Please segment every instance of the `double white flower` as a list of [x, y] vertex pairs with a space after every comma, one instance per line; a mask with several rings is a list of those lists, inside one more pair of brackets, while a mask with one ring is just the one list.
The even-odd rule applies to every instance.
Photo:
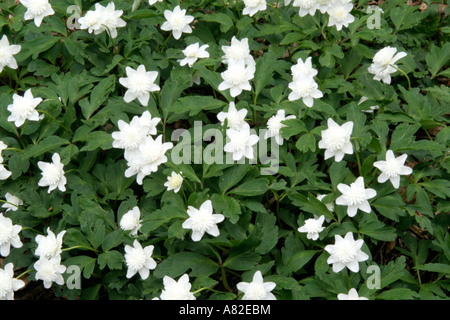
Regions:
[[222, 62], [227, 65], [227, 69], [221, 73], [223, 81], [219, 84], [218, 88], [221, 92], [230, 88], [230, 95], [233, 97], [240, 95], [243, 90], [250, 91], [251, 89], [250, 81], [254, 78], [255, 69], [256, 64], [252, 56], [251, 57], [247, 38], [240, 40], [233, 36], [230, 46], [222, 46], [222, 49], [225, 54], [222, 58]]
[[350, 13], [353, 8], [353, 3], [349, 0], [333, 0], [327, 11], [329, 15], [328, 26], [336, 26], [336, 28], [339, 32], [343, 27], [346, 27], [355, 20], [354, 16]]
[[375, 190], [370, 188], [365, 189], [364, 182], [364, 177], [358, 177], [354, 182], [348, 185], [341, 183], [337, 185], [338, 190], [343, 194], [336, 199], [336, 204], [341, 205], [347, 206], [347, 213], [349, 217], [355, 216], [358, 210], [358, 209], [364, 212], [369, 213], [371, 212], [371, 208], [370, 204], [367, 200], [374, 198], [377, 194]]
[[23, 97], [17, 94], [13, 94], [13, 103], [7, 106], [7, 110], [11, 112], [11, 115], [7, 119], [8, 121], [13, 122], [16, 127], [22, 126], [26, 120], [33, 121], [38, 121], [41, 119], [36, 107], [42, 102], [43, 98], [34, 98], [30, 88], [25, 92]]
[[166, 10], [164, 12], [164, 16], [167, 20], [161, 25], [161, 29], [165, 31], [171, 31], [175, 39], [179, 39], [183, 33], [192, 33], [192, 29], [189, 24], [194, 20], [194, 16], [186, 15], [186, 9], [181, 9], [179, 5], [174, 8], [174, 11]]
[[0, 268], [0, 300], [14, 300], [14, 292], [24, 287], [25, 286], [25, 282], [19, 279], [14, 279], [14, 268], [13, 263], [10, 262], [5, 265], [3, 269]]
[[264, 282], [261, 272], [259, 270], [254, 273], [253, 278], [251, 282], [239, 282], [236, 286], [238, 290], [244, 293], [242, 300], [276, 300], [276, 297], [270, 292], [276, 287], [276, 283], [272, 282]]
[[210, 46], [206, 44], [201, 46], [200, 46], [198, 42], [197, 42], [186, 47], [182, 52], [185, 56], [186, 57], [180, 60], [179, 59], [180, 66], [183, 66], [187, 64], [190, 67], [194, 66], [193, 65], [198, 59], [203, 58], [207, 58], [211, 55], [205, 50]]
[[413, 170], [409, 167], [404, 165], [408, 154], [403, 154], [396, 158], [392, 150], [387, 150], [385, 161], [378, 161], [374, 162], [373, 166], [379, 169], [382, 173], [378, 177], [377, 181], [380, 183], [384, 183], [389, 179], [392, 184], [394, 188], [398, 189], [400, 185], [400, 175], [407, 175], [411, 174]]
[[151, 257], [153, 253], [154, 247], [152, 244], [143, 248], [141, 244], [136, 240], [133, 241], [133, 246], [125, 245], [125, 253], [124, 257], [128, 268], [126, 276], [127, 278], [131, 278], [138, 272], [142, 279], [143, 280], [147, 279], [151, 270], [155, 269], [157, 264], [156, 264], [155, 260]]
[[332, 264], [332, 268], [335, 273], [339, 272], [346, 267], [353, 272], [359, 272], [359, 263], [366, 260], [370, 257], [360, 249], [364, 243], [363, 239], [354, 240], [353, 234], [350, 232], [348, 232], [343, 239], [340, 235], [335, 235], [335, 245], [328, 245], [324, 248], [330, 255], [327, 261], [328, 264]]
[[266, 0], [244, 0], [244, 3], [245, 7], [243, 10], [242, 14], [252, 16], [258, 12], [258, 11], [262, 11], [266, 10], [267, 5]]
[[289, 101], [293, 101], [297, 100], [302, 99], [303, 103], [308, 107], [312, 107], [315, 99], [323, 98], [323, 93], [318, 89], [318, 85], [314, 79], [314, 77], [317, 73], [317, 70], [312, 67], [311, 57], [308, 57], [304, 62], [300, 57], [297, 61], [296, 65], [292, 66], [291, 70], [293, 81], [289, 83], [288, 87], [292, 90], [288, 97]]
[[204, 234], [207, 233], [215, 237], [219, 236], [220, 233], [217, 224], [224, 220], [224, 216], [221, 214], [213, 214], [213, 208], [211, 200], [206, 200], [200, 207], [199, 209], [194, 208], [193, 206], [189, 206], [187, 212], [189, 218], [184, 221], [182, 225], [184, 229], [192, 229], [192, 234], [191, 236], [193, 241], [200, 241]]
[[24, 20], [34, 20], [35, 25], [38, 27], [41, 25], [42, 21], [45, 16], [53, 15], [56, 12], [52, 8], [48, 0], [20, 0], [20, 3], [25, 6], [27, 10], [24, 15]]
[[10, 252], [10, 247], [12, 246], [15, 248], [21, 248], [23, 244], [20, 239], [19, 234], [23, 227], [19, 225], [13, 225], [11, 218], [4, 217], [2, 213], [0, 213], [0, 255], [4, 257], [8, 256]]
[[319, 238], [319, 233], [323, 231], [326, 228], [322, 226], [322, 225], [325, 219], [325, 215], [323, 215], [316, 219], [314, 218], [307, 219], [302, 227], [298, 228], [298, 231], [302, 233], [307, 233], [307, 239], [316, 240]]
[[324, 158], [327, 159], [334, 157], [335, 162], [340, 162], [343, 158], [345, 154], [353, 154], [353, 147], [350, 138], [353, 128], [353, 122], [349, 121], [340, 126], [331, 118], [327, 119], [328, 129], [322, 131], [321, 134], [322, 138], [319, 142], [318, 147], [321, 149], [325, 149], [325, 153]]
[[6, 212], [11, 211], [9, 210], [16, 211], [17, 211], [19, 206], [22, 205], [23, 205], [23, 201], [19, 198], [7, 192], [5, 195], [6, 203], [4, 203], [1, 207], [6, 209]]
[[133, 207], [133, 208], [123, 215], [120, 221], [120, 228], [125, 231], [130, 231], [130, 235], [136, 235], [142, 225], [141, 223], [142, 221], [140, 218], [140, 210], [138, 206]]
[[19, 53], [21, 49], [21, 45], [10, 45], [8, 39], [6, 35], [3, 35], [3, 36], [0, 41], [0, 73], [2, 72], [5, 66], [6, 66], [12, 69], [17, 69], [18, 67], [17, 63], [14, 57], [13, 56], [18, 53]]
[[397, 71], [397, 67], [395, 64], [396, 62], [407, 55], [407, 53], [403, 52], [396, 53], [397, 49], [393, 47], [388, 46], [378, 51], [373, 58], [373, 63], [369, 66], [368, 71], [374, 75], [374, 80], [382, 81], [387, 84], [391, 84], [391, 74]]
[[158, 75], [158, 71], [146, 71], [145, 65], [141, 65], [135, 70], [130, 67], [126, 67], [125, 72], [126, 70], [127, 77], [123, 77], [119, 78], [119, 83], [128, 89], [125, 93], [124, 97], [124, 101], [128, 103], [136, 99], [136, 97], [143, 106], [147, 106], [150, 98], [150, 92], [153, 92], [161, 90], [159, 86], [155, 84], [155, 80], [157, 79]]
[[44, 187], [48, 187], [48, 194], [52, 191], [57, 188], [62, 192], [65, 192], [66, 188], [65, 185], [67, 181], [66, 177], [64, 176], [64, 172], [63, 168], [64, 166], [61, 162], [60, 157], [58, 153], [54, 153], [52, 157], [52, 161], [51, 163], [40, 161], [37, 164], [41, 171], [42, 177], [38, 183], [39, 186]]
[[285, 114], [285, 110], [278, 110], [276, 114], [269, 118], [267, 122], [267, 130], [264, 136], [264, 139], [272, 138], [273, 137], [278, 145], [283, 145], [284, 140], [283, 139], [281, 133], [281, 129], [286, 126], [283, 122], [283, 121], [292, 119], [296, 119], [294, 115], [291, 115], [286, 117]]
[[191, 284], [189, 281], [189, 276], [186, 274], [184, 274], [176, 281], [172, 278], [168, 276], [164, 276], [163, 280], [164, 288], [161, 293], [160, 298], [162, 300], [196, 300], [194, 293], [190, 292], [191, 288]]
[[117, 28], [126, 26], [126, 22], [120, 18], [123, 14], [123, 10], [115, 10], [115, 6], [114, 2], [111, 2], [105, 7], [98, 3], [95, 4], [95, 10], [88, 10], [84, 17], [79, 18], [78, 21], [80, 24], [80, 29], [88, 29], [89, 33], [99, 34], [105, 31], [105, 30], [110, 34], [111, 38], [116, 38], [118, 34], [117, 32]]

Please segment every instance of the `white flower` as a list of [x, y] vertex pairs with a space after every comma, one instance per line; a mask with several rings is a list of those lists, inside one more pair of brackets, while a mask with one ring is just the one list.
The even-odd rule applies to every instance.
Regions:
[[397, 49], [389, 46], [378, 51], [373, 58], [373, 63], [368, 67], [368, 72], [375, 75], [373, 79], [376, 80], [381, 81], [387, 84], [391, 84], [391, 74], [397, 71], [395, 63], [400, 59], [406, 56], [408, 53], [402, 52], [396, 53]]
[[358, 209], [364, 212], [369, 213], [371, 212], [371, 207], [368, 199], [375, 197], [377, 193], [374, 189], [369, 188], [365, 189], [363, 177], [358, 177], [355, 182], [351, 183], [350, 186], [341, 183], [337, 185], [338, 190], [343, 194], [336, 199], [336, 204], [348, 206], [347, 210], [347, 214], [351, 217], [355, 216]]
[[227, 112], [219, 112], [217, 115], [218, 120], [220, 121], [222, 126], [225, 124], [225, 118], [227, 121], [228, 128], [230, 128], [238, 131], [244, 129], [248, 126], [248, 124], [245, 120], [246, 114], [247, 116], [248, 110], [244, 108], [243, 108], [238, 111], [235, 106], [235, 102], [230, 102], [229, 107]]
[[172, 31], [173, 35], [175, 39], [179, 39], [183, 33], [192, 33], [192, 29], [189, 24], [194, 20], [194, 16], [186, 15], [186, 9], [181, 9], [180, 6], [176, 6], [173, 11], [167, 10], [164, 11], [164, 16], [167, 21], [166, 21], [161, 25], [161, 29], [165, 31]]
[[189, 218], [183, 222], [182, 227], [185, 229], [192, 229], [192, 241], [200, 241], [203, 236], [205, 232], [212, 236], [217, 237], [220, 233], [217, 224], [224, 220], [224, 216], [221, 214], [213, 214], [213, 209], [211, 200], [207, 200], [200, 206], [199, 210], [189, 205], [187, 212]]
[[355, 241], [352, 233], [348, 232], [343, 239], [340, 235], [335, 235], [335, 245], [328, 245], [324, 248], [330, 255], [327, 261], [328, 264], [332, 264], [332, 268], [335, 273], [339, 272], [346, 267], [353, 272], [359, 272], [359, 262], [365, 261], [369, 258], [367, 254], [360, 250], [364, 242], [361, 238]]
[[128, 269], [125, 277], [129, 278], [133, 277], [137, 272], [141, 277], [143, 281], [148, 278], [150, 270], [156, 269], [156, 264], [155, 260], [151, 257], [153, 253], [154, 247], [152, 244], [144, 248], [142, 248], [141, 244], [136, 240], [133, 241], [133, 247], [125, 244], [125, 255], [124, 255]]
[[251, 86], [249, 81], [254, 78], [255, 69], [255, 65], [250, 65], [246, 66], [244, 62], [240, 61], [235, 63], [229, 64], [227, 69], [223, 72], [221, 74], [223, 81], [219, 84], [218, 88], [221, 92], [230, 88], [230, 96], [234, 97], [238, 96], [244, 90], [251, 91]]
[[300, 77], [296, 79], [289, 83], [288, 87], [292, 90], [288, 97], [289, 101], [294, 101], [302, 98], [303, 103], [308, 107], [313, 107], [314, 99], [318, 99], [323, 97], [323, 93], [318, 89], [318, 85], [313, 78], [309, 77]]
[[35, 236], [35, 241], [38, 245], [35, 251], [35, 255], [40, 257], [47, 258], [58, 257], [62, 251], [62, 247], [63, 237], [66, 232], [66, 230], [61, 231], [57, 236], [47, 227], [47, 236], [39, 235]]
[[60, 157], [58, 153], [54, 153], [52, 157], [52, 162], [50, 163], [39, 161], [37, 164], [41, 171], [42, 177], [38, 183], [39, 186], [44, 187], [49, 186], [48, 193], [57, 188], [62, 192], [66, 191], [65, 185], [67, 181], [66, 177], [64, 175], [63, 165], [61, 161]]
[[327, 11], [329, 16], [328, 26], [336, 26], [336, 30], [340, 31], [344, 25], [346, 27], [355, 20], [354, 16], [350, 13], [353, 8], [353, 4], [348, 0], [333, 0], [332, 4], [329, 7]]
[[266, 10], [267, 4], [266, 5], [266, 0], [244, 0], [244, 2], [245, 8], [244, 8], [242, 13], [245, 15], [253, 16], [256, 12]]
[[322, 131], [321, 134], [322, 138], [319, 142], [318, 147], [321, 149], [326, 149], [325, 151], [324, 158], [327, 159], [334, 157], [335, 162], [340, 162], [343, 158], [345, 154], [353, 154], [353, 147], [351, 143], [350, 138], [353, 128], [353, 122], [349, 121], [340, 126], [332, 119], [330, 117], [327, 122], [328, 126], [328, 129]]
[[179, 61], [180, 65], [183, 66], [187, 64], [191, 67], [192, 67], [195, 62], [200, 58], [207, 58], [211, 55], [205, 50], [210, 46], [206, 44], [201, 46], [200, 46], [198, 42], [197, 42], [186, 47], [182, 52], [185, 56], [185, 58], [180, 60]]
[[136, 99], [136, 97], [143, 106], [147, 106], [150, 96], [150, 92], [160, 91], [160, 87], [154, 83], [158, 75], [158, 71], [146, 71], [145, 65], [141, 65], [135, 70], [130, 67], [126, 67], [126, 71], [127, 77], [123, 77], [119, 78], [119, 83], [128, 89], [125, 93], [124, 97], [124, 101], [128, 103]]
[[97, 3], [95, 4], [96, 10], [88, 10], [84, 16], [79, 18], [78, 21], [80, 25], [80, 30], [88, 29], [89, 34], [90, 33], [94, 32], [95, 34], [99, 34], [105, 30], [102, 26], [102, 16], [100, 10], [98, 10], [101, 6], [101, 4]]
[[135, 115], [128, 125], [124, 120], [119, 120], [118, 123], [119, 131], [112, 132], [112, 138], [114, 139], [112, 144], [114, 148], [125, 149], [125, 151], [130, 150], [136, 150], [139, 146], [145, 139], [149, 135], [155, 135], [157, 131], [156, 125], [162, 120], [158, 117], [152, 118], [149, 111], [145, 111], [141, 117], [136, 116]]
[[293, 4], [292, 5], [300, 8], [299, 11], [299, 16], [302, 17], [309, 14], [309, 15], [314, 16], [315, 12], [318, 8], [318, 4], [316, 0], [294, 0]]
[[42, 102], [43, 98], [34, 98], [30, 88], [25, 92], [23, 97], [13, 93], [13, 104], [8, 105], [7, 109], [12, 113], [7, 120], [14, 123], [16, 127], [20, 127], [27, 119], [31, 121], [40, 121], [39, 113], [34, 109]]
[[254, 273], [253, 277], [252, 282], [248, 283], [249, 282], [239, 282], [236, 286], [238, 290], [244, 293], [242, 300], [276, 300], [276, 298], [271, 292], [277, 285], [273, 282], [264, 282], [261, 272], [259, 270]]
[[164, 276], [163, 280], [164, 286], [164, 290], [162, 290], [160, 297], [161, 300], [196, 300], [194, 295], [191, 291], [190, 293], [191, 285], [189, 281], [189, 277], [187, 274], [183, 274], [177, 281], [168, 276]]
[[78, 21], [80, 24], [80, 29], [88, 29], [88, 32], [91, 33], [99, 34], [106, 30], [110, 34], [111, 38], [117, 38], [117, 28], [126, 26], [126, 22], [120, 18], [123, 14], [123, 10], [115, 10], [115, 6], [114, 2], [111, 2], [105, 7], [98, 3], [95, 4], [95, 11], [91, 10], [87, 12], [85, 16], [78, 19]]
[[136, 235], [142, 225], [141, 223], [140, 216], [140, 210], [138, 206], [133, 207], [133, 208], [123, 215], [120, 221], [120, 228], [125, 231], [131, 231], [129, 235]]
[[359, 297], [358, 293], [355, 288], [353, 288], [349, 290], [348, 294], [345, 294], [341, 293], [337, 295], [338, 300], [368, 300], [368, 298], [364, 297]]
[[16, 211], [17, 211], [19, 206], [22, 205], [23, 205], [23, 201], [17, 197], [8, 192], [5, 195], [6, 203], [4, 203], [1, 207], [6, 209], [6, 212], [11, 211], [9, 210]]
[[163, 0], [149, 0], [149, 5], [153, 5], [154, 4], [157, 2], [163, 2]]
[[[362, 110], [363, 112], [368, 113], [372, 113], [375, 111], [373, 110], [378, 110], [379, 108], [379, 106], [377, 105], [373, 105], [375, 106], [370, 106], [368, 110]], [[363, 95], [358, 103], [358, 105], [359, 105], [365, 101], [369, 99], [368, 98], [364, 96]]]
[[41, 257], [34, 265], [35, 270], [37, 271], [35, 277], [36, 280], [42, 280], [45, 288], [47, 289], [51, 287], [52, 283], [54, 282], [59, 285], [64, 285], [64, 279], [62, 275], [66, 270], [66, 266], [61, 264], [60, 256], [56, 256], [58, 257], [53, 257], [49, 258]]
[[222, 58], [222, 62], [225, 64], [243, 63], [248, 66], [254, 66], [256, 63], [254, 59], [251, 55], [248, 40], [248, 38], [244, 38], [239, 41], [234, 35], [231, 40], [230, 46], [222, 46], [221, 49], [225, 54]]
[[248, 126], [243, 129], [238, 131], [233, 129], [227, 129], [226, 134], [229, 139], [227, 143], [224, 147], [224, 151], [227, 152], [232, 153], [233, 160], [238, 161], [244, 157], [250, 159], [254, 159], [253, 147], [259, 140], [259, 136], [250, 134], [250, 127]]
[[317, 240], [319, 236], [319, 233], [325, 229], [322, 225], [324, 221], [325, 217], [324, 214], [317, 219], [312, 218], [308, 219], [305, 221], [303, 226], [299, 228], [298, 229], [299, 232], [303, 233], [307, 233], [307, 238], [313, 240]]
[[334, 0], [316, 0], [318, 8], [322, 14], [326, 13], [332, 4]]
[[10, 252], [10, 247], [18, 248], [22, 247], [23, 243], [22, 243], [18, 234], [22, 230], [22, 226], [18, 225], [13, 225], [11, 218], [4, 217], [2, 213], [0, 213], [0, 253], [3, 257], [7, 257]]
[[2, 270], [0, 267], [0, 300], [14, 300], [14, 292], [24, 287], [25, 286], [25, 282], [21, 280], [14, 278], [14, 268], [13, 263], [7, 263]]
[[142, 184], [143, 177], [157, 171], [160, 164], [167, 162], [167, 157], [165, 154], [166, 151], [173, 147], [173, 143], [170, 142], [162, 143], [162, 134], [155, 139], [151, 136], [147, 136], [137, 149], [126, 154], [126, 159], [127, 159], [129, 168], [125, 172], [125, 176], [129, 177], [133, 175], [138, 174], [137, 180], [138, 184]]
[[41, 26], [42, 21], [45, 16], [53, 15], [55, 13], [50, 4], [48, 0], [20, 0], [20, 3], [26, 7], [27, 9], [24, 16], [24, 20], [30, 20], [34, 19], [34, 22], [37, 27]]
[[400, 184], [400, 175], [407, 175], [411, 174], [413, 170], [409, 166], [404, 166], [407, 156], [407, 154], [403, 154], [396, 158], [392, 150], [388, 150], [386, 153], [386, 161], [377, 161], [372, 165], [382, 171], [382, 172], [377, 179], [379, 183], [383, 183], [389, 179], [392, 184], [394, 188], [398, 189]]
[[281, 134], [281, 128], [286, 127], [286, 125], [282, 123], [282, 122], [286, 120], [295, 119], [295, 115], [291, 115], [286, 117], [285, 114], [285, 110], [278, 110], [277, 114], [269, 118], [267, 124], [267, 130], [264, 136], [264, 139], [266, 139], [274, 137], [277, 144], [282, 146], [284, 141]]
[[0, 141], [0, 165], [3, 162], [2, 151], [7, 148], [9, 147], [2, 141]]
[[171, 176], [168, 176], [167, 179], [168, 181], [164, 183], [164, 186], [166, 186], [168, 191], [173, 190], [176, 194], [180, 189], [183, 181], [183, 177], [179, 174], [175, 172], [172, 172]]
[[[325, 205], [330, 212], [333, 212], [334, 210], [334, 204], [332, 203], [325, 203]], [[319, 201], [322, 201], [325, 196], [326, 196], [325, 194], [321, 194], [316, 197]], [[327, 221], [328, 223], [328, 218]]]
[[12, 69], [17, 69], [18, 67], [17, 63], [13, 55], [19, 53], [21, 49], [21, 45], [10, 45], [8, 39], [6, 35], [3, 35], [3, 36], [0, 41], [0, 73], [2, 72], [4, 67], [7, 66]]
[[318, 72], [317, 69], [313, 68], [312, 65], [311, 57], [309, 57], [304, 61], [300, 58], [298, 59], [296, 64], [291, 67], [291, 72], [293, 77], [293, 81], [303, 77], [310, 78], [312, 78], [317, 75]]
[[12, 172], [11, 172], [5, 168], [3, 164], [0, 164], [0, 180], [5, 180], [11, 176]]

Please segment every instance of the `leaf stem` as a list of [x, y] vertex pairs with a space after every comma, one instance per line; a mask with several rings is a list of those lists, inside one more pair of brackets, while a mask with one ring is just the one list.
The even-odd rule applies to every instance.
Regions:
[[408, 91], [411, 91], [411, 83], [410, 79], [406, 73], [401, 69], [394, 65], [390, 64], [390, 66], [391, 66], [400, 72], [406, 77], [408, 84]]

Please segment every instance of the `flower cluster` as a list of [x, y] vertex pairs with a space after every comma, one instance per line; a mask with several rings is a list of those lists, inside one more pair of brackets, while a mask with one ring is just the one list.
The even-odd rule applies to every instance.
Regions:
[[39, 235], [36, 236], [35, 241], [38, 245], [34, 253], [35, 255], [39, 257], [38, 261], [33, 264], [37, 274], [35, 276], [36, 280], [42, 280], [45, 288], [50, 288], [53, 282], [59, 285], [64, 285], [64, 279], [62, 275], [66, 270], [66, 266], [61, 264], [61, 258], [63, 238], [66, 232], [65, 230], [61, 231], [57, 236], [47, 227], [47, 236]]
[[[328, 26], [336, 26], [336, 28], [339, 32], [344, 26], [346, 27], [355, 20], [354, 16], [349, 13], [353, 10], [353, 5], [350, 0], [293, 0], [292, 6], [299, 8], [299, 16], [302, 17], [309, 15], [314, 16], [318, 10], [323, 14], [327, 13], [329, 15]], [[286, 5], [290, 4], [291, 0], [285, 0]]]
[[90, 10], [86, 12], [85, 16], [80, 18], [78, 21], [80, 24], [80, 29], [84, 30], [87, 29], [89, 33], [93, 32], [97, 35], [105, 31], [108, 33], [111, 38], [116, 38], [118, 34], [117, 32], [117, 28], [125, 27], [126, 23], [121, 17], [124, 11], [120, 10], [115, 10], [115, 6], [114, 2], [111, 2], [105, 7], [98, 3], [95, 4], [95, 10]]
[[138, 184], [142, 185], [144, 177], [149, 175], [153, 172], [157, 171], [159, 165], [166, 162], [167, 158], [165, 155], [166, 151], [173, 147], [172, 142], [162, 142], [163, 135], [159, 135], [154, 140], [152, 136], [157, 134], [156, 126], [162, 119], [155, 117], [153, 119], [149, 111], [146, 111], [139, 117], [135, 115], [129, 124], [122, 120], [118, 121], [119, 131], [112, 132], [113, 144], [114, 148], [124, 149], [124, 156], [128, 164], [128, 168], [125, 172], [125, 177], [130, 177], [136, 174], [136, 180]]
[[255, 68], [256, 63], [250, 52], [248, 38], [244, 38], [239, 41], [234, 35], [229, 46], [222, 46], [223, 53], [222, 62], [227, 65], [227, 69], [220, 74], [223, 80], [219, 85], [218, 89], [221, 91], [230, 90], [230, 94], [232, 97], [236, 97], [241, 94], [243, 90], [251, 91], [250, 81], [254, 78]]
[[293, 91], [289, 94], [288, 98], [291, 102], [302, 98], [303, 103], [308, 107], [312, 107], [314, 103], [314, 99], [318, 99], [323, 97], [323, 93], [318, 89], [318, 85], [314, 79], [317, 74], [317, 70], [312, 67], [311, 57], [308, 57], [304, 62], [300, 57], [297, 61], [297, 64], [291, 67], [292, 78], [293, 82], [289, 83], [289, 88]]

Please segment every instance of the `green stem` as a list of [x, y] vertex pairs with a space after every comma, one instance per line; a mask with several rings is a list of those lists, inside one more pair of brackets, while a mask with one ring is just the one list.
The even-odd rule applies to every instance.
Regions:
[[406, 77], [408, 84], [408, 89], [410, 92], [411, 88], [411, 83], [410, 79], [406, 73], [402, 70], [396, 66], [391, 64], [389, 65], [391, 66], [396, 69], [396, 70], [400, 72]]
[[26, 271], [22, 273], [18, 276], [17, 275], [16, 279], [22, 278], [21, 277], [30, 272], [34, 270], [33, 269], [30, 269], [26, 270]]
[[282, 22], [279, 14], [277, 8], [278, 8], [277, 4], [276, 6], [274, 6], [269, 3], [267, 3], [268, 5], [274, 9], [278, 19], [279, 24], [281, 25]]
[[57, 120], [49, 113], [43, 110], [37, 110], [38, 112], [43, 113], [47, 116], [49, 117], [55, 122], [68, 132], [71, 133], [72, 133], [72, 130], [63, 125], [62, 123]]
[[79, 245], [81, 246], [75, 246], [67, 248], [62, 249], [62, 252], [67, 251], [74, 249], [84, 249], [89, 250], [94, 252], [99, 253], [99, 251], [90, 247], [83, 246]]
[[225, 293], [227, 292], [219, 291], [208, 287], [205, 287], [201, 288], [191, 293], [195, 294], [194, 295], [202, 291], [207, 290], [217, 293]]

